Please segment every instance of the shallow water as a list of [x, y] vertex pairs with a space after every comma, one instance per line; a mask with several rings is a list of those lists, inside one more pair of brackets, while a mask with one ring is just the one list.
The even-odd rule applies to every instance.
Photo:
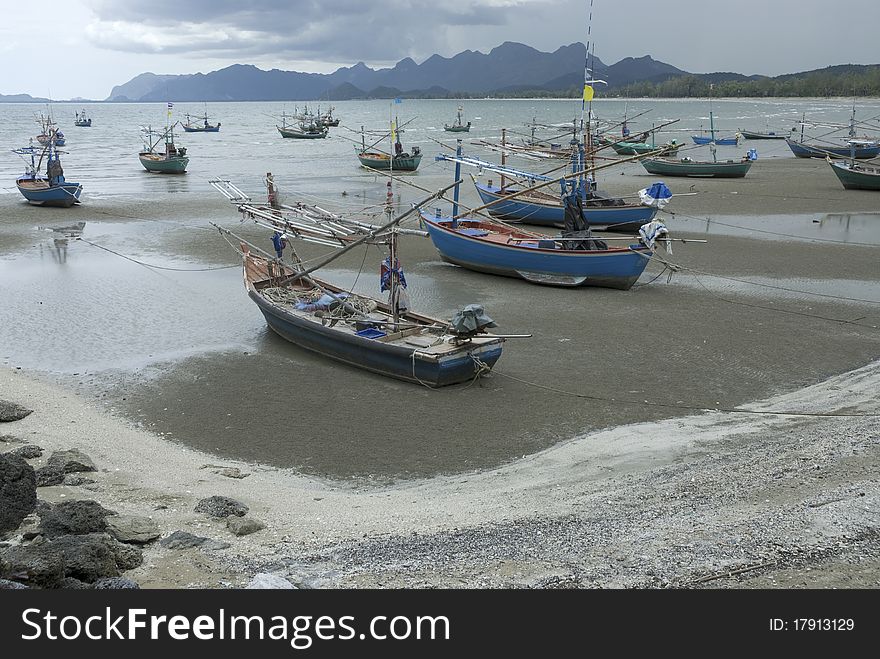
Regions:
[[[764, 203], [770, 215], [736, 211], [756, 182], [696, 183], [701, 195], [672, 201], [682, 211], [666, 220], [676, 235], [710, 242], [675, 245], [667, 260], [691, 268], [668, 279], [659, 262], [651, 264], [633, 291], [553, 289], [466, 271], [442, 262], [427, 239], [403, 238], [403, 261], [415, 309], [445, 318], [467, 303], [481, 302], [504, 333], [533, 333], [532, 339], [508, 341], [494, 375], [478, 383], [435, 391], [369, 374], [302, 351], [271, 333], [243, 290], [237, 253], [208, 223], [217, 222], [268, 248], [267, 232], [239, 222], [236, 210], [207, 184], [210, 176], [227, 176], [260, 200], [264, 172], [272, 170], [287, 201], [302, 198], [340, 212], [368, 206], [380, 219], [386, 179], [360, 170], [344, 129], [333, 129], [328, 140], [282, 140], [267, 115], [280, 113], [280, 104], [209, 104], [210, 117], [222, 122], [221, 133], [178, 136], [192, 157], [188, 175], [174, 177], [147, 174], [137, 161], [139, 123], [162, 123], [165, 107], [158, 105], [92, 105], [93, 128], [72, 127], [73, 106], [52, 106], [56, 119], [69, 112], [67, 177], [84, 183], [83, 205], [67, 210], [29, 207], [15, 192], [0, 195], [0, 362], [57, 378], [123, 415], [180, 442], [217, 454], [291, 467], [327, 476], [385, 479], [470, 470], [496, 465], [595, 428], [689, 413], [688, 407], [732, 407], [857, 367], [880, 355], [880, 258], [880, 217], [865, 211], [872, 198], [836, 192], [835, 211], [786, 213], [787, 205], [771, 197]], [[405, 146], [420, 145], [426, 155], [418, 172], [404, 178], [431, 191], [451, 182], [452, 168], [431, 158], [440, 148], [431, 138], [452, 142], [441, 126], [454, 117], [457, 101], [407, 101], [397, 106], [375, 101], [335, 104], [344, 124], [379, 128], [394, 108], [404, 120], [417, 115], [403, 135]], [[561, 124], [580, 110], [573, 101], [482, 101], [465, 101], [465, 118], [479, 116], [465, 142], [497, 136], [500, 126], [522, 126], [535, 115]], [[717, 120], [727, 126], [760, 129], [765, 119], [787, 121], [804, 110], [844, 121], [850, 115], [846, 104], [809, 100], [712, 102]], [[374, 247], [340, 257], [321, 276], [366, 293], [377, 293], [380, 252]], [[0, 142], [15, 146], [30, 133], [36, 106], [0, 106]], [[696, 128], [709, 105], [695, 101], [629, 101], [630, 115], [644, 106]], [[398, 210], [426, 193], [403, 184], [394, 184]], [[790, 191], [808, 209], [817, 184], [795, 180]], [[647, 177], [607, 177], [615, 189], [637, 191]], [[0, 160], [1, 181], [11, 182], [19, 171], [12, 153]], [[85, 221], [80, 240], [50, 229]], [[307, 244], [300, 250], [304, 259], [318, 259], [330, 249]], [[609, 115], [622, 114], [624, 101], [596, 104]], [[478, 204], [469, 184], [462, 190], [463, 203]], [[691, 184], [674, 181], [673, 191], [686, 192]], [[880, 114], [877, 101], [863, 115]], [[195, 104], [174, 113], [203, 111]]]

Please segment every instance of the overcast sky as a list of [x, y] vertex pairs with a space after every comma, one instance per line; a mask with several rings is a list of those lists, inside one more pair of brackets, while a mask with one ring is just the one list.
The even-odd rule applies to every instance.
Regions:
[[[456, 3], [430, 0], [45, 0], [39, 2], [7, 4], [0, 25], [0, 94], [26, 93], [55, 99], [108, 97], [112, 88], [141, 73], [206, 73], [239, 62], [260, 67], [325, 73], [363, 61], [374, 68], [388, 67], [407, 56], [420, 63], [434, 53], [449, 57], [465, 49], [487, 52], [504, 41], [517, 41], [547, 52], [587, 38], [589, 0], [466, 0]], [[803, 71], [836, 64], [880, 64], [880, 0], [849, 0], [844, 4], [823, 0], [664, 0], [593, 0], [592, 33], [596, 55], [609, 65], [625, 57], [648, 55], [687, 71], [701, 73], [719, 71], [772, 75]]]

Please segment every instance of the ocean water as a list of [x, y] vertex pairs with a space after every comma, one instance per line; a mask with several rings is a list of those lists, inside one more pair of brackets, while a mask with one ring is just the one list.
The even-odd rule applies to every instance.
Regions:
[[[299, 103], [174, 103], [173, 120], [207, 111], [220, 133], [176, 135], [192, 159], [184, 176], [146, 173], [138, 161], [142, 126], [164, 126], [166, 104], [85, 104], [93, 123], [90, 129], [72, 125], [80, 105], [53, 104], [50, 111], [67, 138], [63, 160], [66, 176], [83, 184], [82, 204], [69, 210], [36, 208], [25, 204], [13, 184], [23, 165], [15, 154], [0, 155], [0, 363], [56, 379], [133, 422], [215, 455], [269, 463], [330, 477], [385, 480], [490, 467], [597, 428], [689, 413], [693, 407], [732, 407], [860, 366], [879, 355], [880, 221], [875, 193], [846, 193], [821, 170], [825, 163], [797, 162], [783, 142], [748, 142], [718, 149], [718, 157], [737, 157], [753, 146], [773, 167], [736, 182], [671, 181], [681, 213], [667, 220], [676, 233], [710, 242], [677, 245], [669, 259], [704, 274], [681, 272], [670, 279], [660, 263], [652, 264], [632, 291], [555, 289], [463, 270], [442, 262], [428, 240], [406, 236], [401, 245], [414, 309], [445, 318], [466, 304], [481, 302], [505, 334], [531, 333], [533, 338], [508, 341], [493, 376], [473, 385], [434, 391], [370, 374], [302, 351], [274, 335], [243, 289], [238, 254], [210, 224], [216, 222], [269, 249], [267, 232], [241, 222], [235, 208], [209, 185], [211, 177], [229, 178], [257, 201], [264, 199], [263, 176], [272, 171], [284, 198], [381, 219], [387, 179], [359, 168], [355, 153], [361, 127], [381, 133], [398, 116], [405, 148], [420, 147], [424, 155], [420, 168], [392, 185], [398, 210], [452, 182], [453, 167], [433, 157], [455, 145], [456, 136], [442, 129], [455, 118], [458, 100], [342, 101], [332, 105], [343, 123], [324, 140], [282, 139], [274, 125]], [[612, 123], [648, 111], [630, 124], [634, 133], [678, 118], [658, 138], [686, 141], [708, 123], [710, 105], [719, 135], [749, 130], [786, 130], [804, 115], [829, 127], [811, 129], [816, 137], [849, 120], [851, 101], [826, 99], [670, 100], [595, 100], [593, 111]], [[460, 135], [466, 152], [497, 159], [478, 142], [529, 137], [533, 119], [550, 127], [537, 130], [536, 137], [564, 143], [566, 127], [581, 117], [578, 100], [461, 100], [471, 132]], [[324, 278], [376, 295], [381, 251], [373, 247], [350, 253], [322, 271]], [[0, 144], [15, 149], [39, 131], [34, 119], [46, 106], [0, 104]], [[610, 170], [599, 182], [629, 195], [652, 181], [631, 164], [622, 177]], [[880, 99], [857, 101], [857, 121], [880, 117]], [[305, 259], [321, 259], [329, 249], [308, 244], [299, 250]], [[80, 240], [65, 238], [64, 227], [85, 222]], [[462, 192], [463, 203], [477, 205], [469, 182]], [[522, 161], [523, 169], [553, 165]], [[704, 146], [688, 155], [709, 156]]]

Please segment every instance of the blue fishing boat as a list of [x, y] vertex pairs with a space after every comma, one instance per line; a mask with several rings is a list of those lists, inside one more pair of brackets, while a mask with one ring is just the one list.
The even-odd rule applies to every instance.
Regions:
[[[67, 208], [79, 203], [82, 190], [81, 184], [66, 181], [60, 159], [60, 153], [56, 148], [56, 143], [50, 138], [55, 129], [51, 129], [49, 142], [41, 149], [32, 145], [12, 151], [23, 157], [27, 165], [25, 173], [16, 180], [16, 187], [31, 205], [61, 207]], [[39, 172], [45, 160], [46, 166], [46, 175], [42, 176]]]
[[880, 142], [869, 140], [854, 139], [847, 141], [847, 146], [836, 146], [832, 144], [798, 142], [786, 137], [786, 142], [795, 156], [799, 158], [819, 158], [824, 159], [829, 156], [835, 156], [841, 158], [850, 157], [861, 160], [871, 159], [880, 155]]
[[[407, 284], [399, 258], [397, 233], [425, 235], [423, 231], [400, 229], [399, 222], [417, 209], [418, 205], [396, 218], [391, 218], [391, 195], [385, 207], [390, 221], [380, 226], [336, 215], [318, 207], [305, 204], [279, 206], [271, 174], [267, 174], [269, 205], [255, 205], [230, 181], [214, 180], [210, 183], [235, 204], [244, 217], [273, 232], [274, 256], [216, 225], [221, 232], [240, 240], [246, 291], [263, 314], [270, 329], [291, 343], [331, 359], [372, 372], [434, 388], [471, 381], [488, 373], [501, 355], [505, 336], [488, 333], [495, 324], [478, 305], [468, 305], [447, 321], [410, 311], [406, 290]], [[344, 252], [366, 243], [389, 248], [380, 270], [380, 290], [389, 292], [387, 301], [359, 294], [314, 277], [311, 272], [331, 262]], [[338, 253], [307, 269], [286, 239], [293, 238], [341, 249]], [[290, 248], [291, 253], [286, 264], [283, 250]]]
[[694, 143], [698, 145], [705, 145], [710, 144], [736, 146], [739, 141], [739, 133], [731, 137], [721, 138], [717, 138], [715, 135], [714, 122], [714, 116], [712, 111], [710, 109], [710, 135], [691, 136]]

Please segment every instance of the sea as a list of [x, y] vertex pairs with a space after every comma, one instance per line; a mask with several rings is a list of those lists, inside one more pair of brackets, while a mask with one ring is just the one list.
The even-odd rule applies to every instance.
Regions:
[[[791, 189], [767, 199], [763, 212], [738, 208], [736, 194], [747, 195], [746, 181], [708, 189], [697, 201], [692, 183], [675, 182], [690, 215], [670, 219], [670, 226], [707, 243], [676, 245], [668, 259], [691, 267], [677, 272], [653, 263], [632, 291], [549, 288], [463, 270], [442, 262], [427, 239], [405, 237], [402, 254], [414, 309], [447, 318], [466, 304], [481, 303], [503, 333], [532, 335], [508, 340], [494, 374], [472, 384], [434, 390], [377, 376], [306, 352], [273, 335], [244, 291], [236, 241], [218, 233], [215, 223], [270, 250], [267, 233], [240, 218], [234, 206], [211, 186], [211, 180], [229, 180], [257, 202], [265, 198], [264, 176], [272, 172], [284, 203], [302, 202], [381, 222], [388, 179], [360, 168], [354, 152], [361, 143], [390, 149], [390, 124], [396, 121], [404, 148], [423, 151], [421, 167], [391, 183], [397, 212], [453, 181], [454, 165], [434, 158], [461, 145], [465, 153], [498, 161], [486, 144], [534, 138], [565, 144], [583, 113], [579, 99], [342, 100], [331, 104], [342, 124], [321, 140], [283, 139], [276, 129], [283, 114], [330, 109], [327, 102], [172, 103], [170, 122], [207, 114], [220, 133], [174, 133], [191, 158], [186, 175], [149, 174], [137, 161], [146, 127], [163, 128], [170, 119], [167, 103], [0, 104], [0, 311], [0, 362], [60, 383], [129, 422], [222, 459], [241, 459], [328, 478], [378, 483], [491, 468], [600, 428], [735, 407], [860, 366], [879, 355], [880, 218], [876, 192], [844, 196], [834, 221], [809, 206], [813, 183], [792, 178]], [[799, 134], [805, 118], [807, 138], [843, 134], [855, 106], [856, 121], [878, 126], [880, 99], [595, 99], [592, 113], [612, 126], [627, 118], [633, 134], [666, 124], [656, 138], [690, 144], [690, 135], [709, 131], [710, 115], [720, 138], [744, 130]], [[25, 165], [11, 149], [24, 146], [39, 132], [39, 114], [50, 113], [67, 140], [61, 157], [67, 179], [83, 183], [82, 204], [70, 209], [44, 209], [26, 205], [13, 184]], [[365, 293], [378, 294], [379, 247], [369, 247], [345, 256], [321, 271], [324, 278]], [[761, 160], [795, 160], [783, 140], [718, 147], [718, 157], [738, 157], [755, 147]], [[327, 247], [303, 245], [299, 253], [312, 263], [330, 253]], [[486, 175], [465, 169], [462, 202], [478, 205], [468, 174]], [[460, 106], [470, 133], [446, 133]], [[93, 119], [91, 128], [74, 127], [74, 113], [84, 110]], [[557, 164], [521, 160], [516, 166], [542, 171]], [[626, 176], [627, 195], [652, 179]], [[610, 171], [604, 178], [617, 190], [625, 180]], [[789, 211], [784, 195], [799, 199], [798, 211]]]

